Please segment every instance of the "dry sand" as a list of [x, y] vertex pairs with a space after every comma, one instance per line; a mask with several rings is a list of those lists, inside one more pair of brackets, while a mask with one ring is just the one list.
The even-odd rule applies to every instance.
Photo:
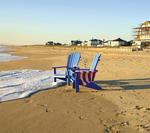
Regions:
[[98, 66], [99, 71], [96, 76], [97, 83], [102, 86], [103, 90], [97, 91], [81, 87], [80, 93], [75, 93], [71, 87], [66, 86], [39, 92], [28, 98], [0, 103], [0, 133], [76, 133], [146, 133], [150, 133], [150, 53], [142, 52], [126, 52], [122, 53], [104, 50], [105, 49], [69, 48], [55, 48], [43, 46], [12, 46], [10, 52], [13, 54], [28, 57], [28, 58], [21, 60], [0, 63], [0, 70], [27, 69], [38, 69], [47, 70], [51, 68], [51, 66], [56, 66], [65, 65], [68, 53], [75, 50], [81, 52], [82, 56], [80, 67], [89, 67], [93, 56], [96, 52], [100, 52], [102, 55], [101, 61]]

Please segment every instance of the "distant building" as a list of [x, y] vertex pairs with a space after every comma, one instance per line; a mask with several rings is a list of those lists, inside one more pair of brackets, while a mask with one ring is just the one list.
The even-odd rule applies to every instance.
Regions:
[[146, 48], [150, 48], [150, 21], [145, 21], [144, 23], [140, 24], [140, 26], [136, 28], [134, 28], [134, 34], [135, 36], [133, 45], [134, 45], [141, 49]]
[[54, 42], [52, 41], [47, 42], [45, 45], [50, 45], [50, 46], [54, 45]]
[[53, 44], [56, 46], [61, 46], [62, 44], [58, 42]]
[[128, 46], [129, 44], [127, 41], [120, 38], [118, 38], [114, 40], [109, 40], [104, 43], [105, 46], [115, 47], [122, 46]]
[[98, 47], [98, 46], [102, 45], [102, 40], [96, 39], [91, 39], [90, 42], [90, 46], [94, 47]]
[[52, 41], [47, 42], [45, 45], [54, 46], [61, 46], [62, 44], [58, 42], [56, 43]]
[[127, 42], [127, 46], [132, 46], [133, 42], [133, 40], [131, 40]]
[[88, 46], [88, 41], [84, 40], [80, 45], [81, 46]]
[[78, 40], [72, 40], [71, 43], [72, 46], [77, 46], [82, 44], [82, 41]]

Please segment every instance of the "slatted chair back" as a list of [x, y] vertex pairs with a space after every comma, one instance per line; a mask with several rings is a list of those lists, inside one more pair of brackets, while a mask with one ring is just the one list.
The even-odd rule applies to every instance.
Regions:
[[98, 63], [100, 60], [100, 56], [101, 56], [98, 52], [94, 57], [91, 65], [90, 68], [91, 71], [95, 71]]
[[74, 52], [70, 54], [69, 53], [67, 65], [67, 69], [70, 69], [74, 67], [77, 67], [79, 63], [80, 57], [80, 53], [76, 52]]

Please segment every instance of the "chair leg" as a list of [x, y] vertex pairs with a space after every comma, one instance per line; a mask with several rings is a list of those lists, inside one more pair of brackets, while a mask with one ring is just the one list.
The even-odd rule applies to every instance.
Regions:
[[70, 86], [70, 78], [68, 74], [67, 81], [67, 85]]
[[73, 82], [73, 89], [75, 89], [75, 82]]
[[75, 75], [75, 88], [76, 92], [79, 92], [79, 81], [77, 77], [77, 72]]
[[102, 88], [100, 86], [93, 82], [89, 83], [86, 85], [86, 87], [97, 90], [101, 90]]
[[[56, 74], [56, 68], [54, 68], [54, 76]], [[56, 78], [54, 77], [54, 82], [56, 82]]]
[[67, 85], [70, 86], [70, 74], [68, 70], [67, 73]]

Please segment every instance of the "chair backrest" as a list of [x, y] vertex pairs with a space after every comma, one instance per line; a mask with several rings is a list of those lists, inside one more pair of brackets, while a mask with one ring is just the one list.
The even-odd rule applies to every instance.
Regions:
[[98, 53], [94, 56], [92, 63], [90, 67], [91, 72], [92, 71], [96, 70], [97, 65], [100, 60], [101, 55]]
[[67, 68], [71, 69], [69, 68], [77, 67], [79, 63], [80, 57], [80, 53], [76, 52], [74, 52], [70, 54], [69, 55], [68, 57]]

